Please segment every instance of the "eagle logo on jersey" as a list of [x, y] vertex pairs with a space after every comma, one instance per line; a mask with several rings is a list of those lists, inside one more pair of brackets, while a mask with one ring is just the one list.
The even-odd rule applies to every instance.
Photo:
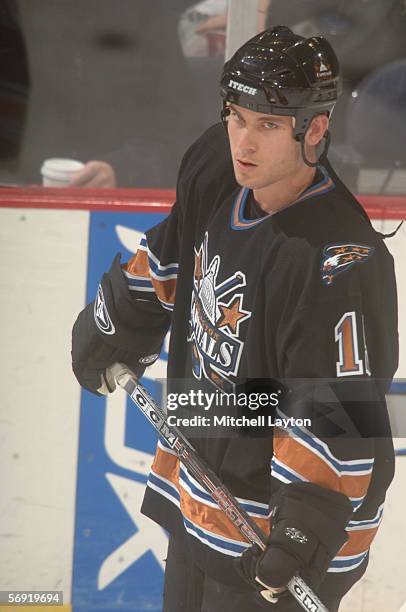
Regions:
[[374, 248], [368, 245], [356, 244], [341, 244], [328, 245], [324, 248], [321, 269], [321, 274], [324, 284], [331, 285], [337, 275], [349, 269], [356, 263], [365, 263], [374, 252]]
[[221, 263], [220, 257], [216, 254], [209, 262], [208, 255], [208, 234], [206, 233], [202, 244], [195, 254], [194, 283], [191, 308], [191, 330], [189, 341], [193, 342], [192, 353], [192, 365], [193, 373], [196, 378], [201, 379], [202, 375], [217, 387], [223, 390], [232, 390], [233, 386], [229, 377], [237, 374], [243, 346], [243, 342], [239, 338], [241, 323], [251, 317], [251, 312], [244, 309], [243, 304], [244, 297], [242, 292], [237, 290], [246, 286], [246, 279], [244, 273], [238, 271], [222, 282], [217, 281]]

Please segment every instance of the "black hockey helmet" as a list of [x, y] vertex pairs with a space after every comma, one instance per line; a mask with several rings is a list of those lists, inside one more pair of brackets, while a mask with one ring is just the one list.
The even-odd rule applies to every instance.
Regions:
[[339, 64], [335, 53], [328, 41], [320, 36], [305, 38], [295, 34], [286, 26], [276, 26], [255, 36], [242, 46], [224, 66], [221, 82], [221, 95], [223, 99], [222, 120], [226, 119], [227, 113], [226, 104], [229, 102], [257, 112], [279, 115], [289, 115], [295, 117], [294, 136], [296, 140], [303, 141], [307, 129], [314, 116], [324, 113], [331, 114], [339, 94]]

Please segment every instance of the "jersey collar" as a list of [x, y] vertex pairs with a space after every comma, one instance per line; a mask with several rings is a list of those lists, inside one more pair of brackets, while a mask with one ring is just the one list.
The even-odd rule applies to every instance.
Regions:
[[[248, 188], [242, 188], [237, 195], [233, 205], [231, 216], [231, 228], [235, 230], [243, 230], [252, 228], [265, 220], [271, 217], [276, 213], [266, 215], [257, 219], [247, 219], [244, 214], [247, 198], [251, 190]], [[322, 179], [311, 185], [294, 201], [276, 212], [279, 212], [293, 205], [304, 201], [314, 197], [322, 195], [335, 188], [335, 184], [323, 166], [319, 165], [317, 167], [322, 175]]]

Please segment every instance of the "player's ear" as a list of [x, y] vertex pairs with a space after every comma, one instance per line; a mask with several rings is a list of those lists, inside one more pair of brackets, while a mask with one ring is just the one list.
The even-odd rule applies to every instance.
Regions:
[[311, 122], [309, 127], [306, 133], [305, 138], [306, 143], [311, 146], [316, 146], [320, 142], [323, 137], [329, 126], [329, 117], [325, 114], [321, 114], [314, 117]]

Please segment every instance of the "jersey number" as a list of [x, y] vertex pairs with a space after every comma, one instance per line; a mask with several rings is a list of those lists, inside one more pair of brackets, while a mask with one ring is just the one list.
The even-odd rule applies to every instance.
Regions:
[[[339, 345], [339, 360], [336, 365], [337, 367], [337, 377], [356, 375], [362, 375], [364, 372], [364, 366], [363, 361], [359, 355], [356, 312], [346, 312], [341, 318], [335, 327], [335, 340]], [[369, 375], [369, 368], [367, 364], [365, 370]], [[366, 345], [365, 347], [365, 354], [367, 357]]]

